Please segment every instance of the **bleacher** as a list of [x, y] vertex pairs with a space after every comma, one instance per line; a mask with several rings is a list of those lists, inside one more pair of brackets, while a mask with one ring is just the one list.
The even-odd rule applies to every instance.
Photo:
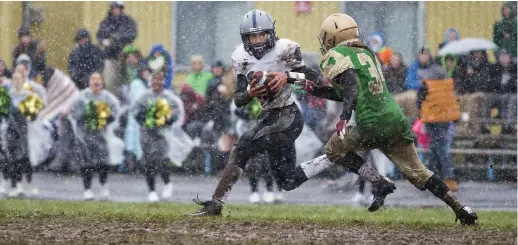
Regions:
[[[461, 106], [461, 111], [465, 114], [463, 119], [456, 124], [455, 136], [450, 151], [452, 155], [455, 172], [460, 179], [471, 180], [512, 181], [516, 181], [517, 177], [517, 135], [516, 104], [517, 99], [516, 94], [495, 94], [478, 93], [469, 95], [459, 96], [459, 102]], [[412, 101], [416, 102], [412, 94], [405, 100], [399, 102], [411, 120], [416, 116], [413, 108]], [[429, 151], [425, 149], [417, 149], [420, 151]]]

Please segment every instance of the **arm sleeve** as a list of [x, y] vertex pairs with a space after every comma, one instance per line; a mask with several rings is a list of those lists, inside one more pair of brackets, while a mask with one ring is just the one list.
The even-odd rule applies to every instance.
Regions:
[[234, 102], [237, 107], [242, 107], [249, 103], [253, 98], [248, 95], [247, 87], [248, 85], [247, 79], [245, 75], [239, 74], [237, 76], [237, 83], [236, 90], [233, 97], [234, 97]]
[[[293, 73], [300, 73], [304, 74], [305, 79], [309, 80], [313, 82], [317, 85], [319, 86], [323, 84], [323, 79], [322, 75], [318, 72], [306, 66], [301, 66], [303, 67], [296, 68], [290, 71]], [[288, 83], [294, 84], [293, 83], [298, 79], [292, 78], [291, 78], [288, 74]]]
[[133, 115], [137, 122], [138, 123], [141, 125], [145, 122], [145, 116], [146, 111], [145, 101], [146, 101], [144, 92], [136, 99], [136, 100], [134, 104], [131, 108], [131, 109], [130, 113]]
[[79, 122], [82, 118], [84, 113], [84, 108], [83, 110], [84, 104], [84, 102], [81, 97], [82, 97], [82, 93], [78, 93], [78, 94], [74, 100], [73, 105], [72, 103], [71, 114], [72, 118]]
[[339, 94], [335, 88], [328, 86], [320, 86], [313, 88], [314, 89], [310, 92], [310, 95], [330, 100], [342, 102], [343, 100], [343, 95]]
[[120, 110], [120, 103], [116, 97], [112, 94], [108, 92], [108, 99], [111, 112], [111, 115], [114, 117], [112, 118], [117, 118]]
[[336, 77], [334, 78], [336, 82], [343, 85], [343, 110], [340, 116], [340, 120], [350, 120], [352, 112], [355, 108], [357, 103], [358, 89], [358, 77], [356, 71], [352, 69], [348, 69]]

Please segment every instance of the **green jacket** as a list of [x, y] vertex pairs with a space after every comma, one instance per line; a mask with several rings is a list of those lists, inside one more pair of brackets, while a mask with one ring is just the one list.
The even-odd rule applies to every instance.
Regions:
[[206, 95], [209, 83], [213, 77], [212, 73], [203, 71], [200, 73], [192, 73], [188, 75], [185, 79], [185, 82], [192, 86], [192, 87], [195, 91], [197, 93], [204, 96], [205, 97]]
[[[506, 19], [504, 16], [501, 21], [495, 22], [493, 32], [493, 42], [497, 45], [499, 49], [504, 49], [508, 52], [514, 57], [517, 57], [517, 30], [516, 7], [509, 3], [505, 3], [504, 6], [510, 6], [511, 10], [510, 18]], [[506, 34], [510, 35], [506, 40], [505, 35]]]

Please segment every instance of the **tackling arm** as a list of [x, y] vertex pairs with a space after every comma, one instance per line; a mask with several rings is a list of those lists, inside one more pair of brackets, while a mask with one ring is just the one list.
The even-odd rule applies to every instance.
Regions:
[[348, 69], [336, 77], [334, 79], [336, 83], [343, 85], [343, 110], [340, 116], [340, 120], [344, 120], [349, 121], [351, 117], [352, 112], [355, 108], [357, 103], [358, 89], [358, 77], [356, 71], [353, 69]]
[[323, 82], [322, 76], [317, 72], [310, 68], [304, 66], [299, 68], [294, 69], [290, 72], [286, 72], [288, 79], [288, 83], [293, 84], [299, 84], [310, 94], [317, 97], [335, 101], [343, 101], [342, 95], [338, 94], [334, 88], [329, 86], [322, 86]]

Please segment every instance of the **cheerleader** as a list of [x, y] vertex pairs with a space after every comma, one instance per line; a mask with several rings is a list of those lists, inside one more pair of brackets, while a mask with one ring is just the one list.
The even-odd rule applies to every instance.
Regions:
[[90, 76], [89, 83], [89, 87], [79, 92], [72, 105], [71, 115], [76, 125], [74, 135], [75, 133], [74, 147], [77, 158], [76, 160], [79, 164], [84, 186], [84, 194], [83, 196], [85, 200], [94, 200], [94, 195], [92, 188], [92, 179], [95, 172], [99, 173], [99, 181], [101, 185], [101, 200], [107, 200], [111, 197], [107, 184], [108, 174], [111, 164], [115, 164], [110, 159], [110, 149], [107, 134], [109, 124], [113, 123], [118, 116], [119, 106], [119, 102], [114, 95], [103, 88], [103, 81], [100, 73], [96, 72]]
[[170, 180], [171, 170], [168, 164], [170, 160], [167, 152], [172, 150], [166, 134], [173, 124], [178, 118], [178, 108], [182, 106], [177, 104], [180, 100], [176, 95], [169, 91], [164, 89], [164, 74], [161, 72], [152, 74], [151, 82], [151, 88], [141, 94], [132, 107], [131, 112], [134, 117], [140, 126], [140, 141], [143, 153], [142, 163], [144, 168], [144, 172], [149, 191], [148, 200], [151, 202], [156, 202], [160, 200], [155, 188], [156, 187], [155, 178], [159, 173], [165, 186], [162, 192], [162, 198], [166, 200], [172, 198], [173, 185]]
[[21, 183], [23, 174], [25, 174], [27, 182], [31, 185], [32, 179], [32, 167], [30, 161], [30, 154], [28, 134], [28, 124], [36, 119], [38, 113], [43, 107], [43, 101], [34, 93], [23, 87], [25, 83], [23, 74], [18, 71], [14, 71], [12, 79], [12, 87], [10, 91], [11, 102], [10, 113], [8, 118], [6, 139], [7, 149], [7, 156], [9, 161], [11, 185], [12, 190], [9, 194], [10, 197], [21, 196], [24, 194], [23, 187]]
[[8, 90], [7, 86], [0, 86], [0, 168], [1, 172], [0, 181], [0, 195], [7, 194], [7, 189], [9, 177], [9, 165], [7, 160], [6, 149], [6, 140], [5, 138], [7, 126], [7, 118], [9, 114], [11, 99]]

